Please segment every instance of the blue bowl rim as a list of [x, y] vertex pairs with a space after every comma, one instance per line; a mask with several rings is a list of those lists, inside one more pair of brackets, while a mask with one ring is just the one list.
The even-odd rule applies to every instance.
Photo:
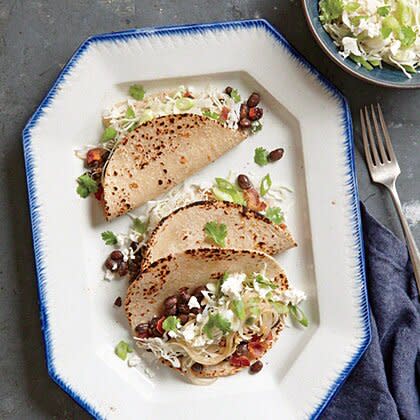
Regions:
[[[324, 42], [318, 33], [313, 23], [307, 6], [308, 0], [303, 0], [301, 0], [303, 9], [306, 19], [307, 23], [312, 34], [319, 45], [324, 52], [337, 64], [348, 73], [356, 77], [361, 80], [365, 81], [371, 84], [378, 85], [384, 87], [390, 88], [409, 89], [420, 89], [420, 82], [416, 83], [412, 83], [408, 85], [401, 84], [397, 82], [390, 82], [382, 80], [367, 76], [355, 70], [348, 65], [345, 60], [341, 60], [334, 55], [326, 46]], [[309, 0], [310, 1], [320, 1], [318, 0]]]

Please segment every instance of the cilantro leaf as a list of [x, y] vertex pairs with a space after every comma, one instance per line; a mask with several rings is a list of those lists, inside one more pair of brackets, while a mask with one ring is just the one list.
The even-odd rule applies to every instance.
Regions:
[[142, 222], [139, 218], [135, 218], [133, 221], [132, 230], [133, 230], [137, 233], [143, 235], [147, 230], [147, 224], [146, 222]]
[[131, 346], [123, 340], [119, 342], [115, 348], [115, 353], [120, 359], [125, 360], [126, 360], [127, 356], [127, 354], [133, 352], [133, 350]]
[[114, 139], [117, 134], [117, 132], [114, 127], [109, 126], [104, 130], [101, 141], [103, 143], [111, 140]]
[[241, 101], [241, 97], [237, 89], [234, 89], [232, 90], [230, 95], [232, 99], [233, 99], [235, 103], [239, 103]]
[[169, 316], [163, 321], [162, 326], [165, 331], [177, 331], [180, 321], [176, 316]]
[[258, 119], [257, 121], [253, 121], [251, 124], [251, 132], [254, 134], [260, 131], [261, 131], [262, 127], [263, 127], [260, 121]]
[[231, 308], [234, 313], [238, 319], [243, 320], [244, 320], [246, 315], [245, 313], [245, 309], [244, 302], [240, 299], [232, 301], [231, 306]]
[[389, 14], [390, 10], [390, 6], [389, 5], [385, 5], [385, 6], [378, 7], [377, 12], [380, 16], [385, 17]]
[[269, 153], [265, 148], [261, 147], [257, 147], [254, 152], [254, 162], [260, 166], [264, 166], [268, 164], [268, 155]]
[[268, 192], [272, 185], [272, 181], [270, 175], [268, 174], [261, 180], [260, 187], [260, 195], [263, 196]]
[[130, 106], [129, 106], [126, 111], [125, 117], [128, 119], [131, 119], [135, 118], [135, 114], [134, 109]]
[[145, 91], [142, 85], [134, 84], [129, 87], [129, 93], [134, 99], [139, 100], [143, 100], [145, 93]]
[[216, 112], [212, 112], [209, 110], [203, 110], [202, 113], [202, 115], [211, 119], [215, 120], [219, 120], [220, 116]]
[[106, 245], [116, 245], [118, 242], [116, 235], [113, 232], [109, 231], [104, 231], [106, 232], [102, 232], [101, 236]]
[[309, 325], [309, 322], [306, 316], [303, 311], [299, 307], [295, 305], [289, 304], [289, 311], [295, 320], [303, 326], [306, 327]]
[[217, 200], [228, 201], [233, 202], [237, 204], [246, 205], [246, 202], [244, 198], [242, 190], [241, 190], [233, 184], [227, 180], [223, 178], [216, 178], [216, 187], [212, 187], [212, 191]]
[[231, 323], [221, 315], [218, 313], [216, 314], [210, 314], [209, 317], [208, 321], [203, 328], [203, 332], [211, 339], [213, 338], [213, 332], [214, 328], [216, 328], [220, 330], [223, 334], [225, 334], [231, 331]]
[[320, 19], [322, 23], [328, 23], [338, 18], [342, 15], [343, 11], [343, 0], [321, 0], [319, 3], [320, 13]]
[[204, 228], [204, 230], [208, 238], [214, 241], [215, 243], [221, 247], [225, 247], [225, 239], [227, 235], [227, 227], [224, 223], [218, 224], [217, 222], [213, 221], [211, 222], [207, 222]]
[[279, 207], [271, 207], [266, 210], [265, 215], [269, 220], [276, 224], [280, 224], [283, 222], [284, 218], [282, 211]]
[[86, 173], [77, 178], [77, 184], [78, 182], [77, 190], [76, 190], [80, 197], [85, 198], [86, 198], [92, 193], [96, 193], [98, 190], [98, 186], [96, 182]]
[[278, 288], [278, 285], [272, 282], [266, 278], [262, 275], [261, 274], [257, 274], [255, 277], [255, 281], [261, 286], [265, 288], [270, 288], [274, 290], [274, 289]]

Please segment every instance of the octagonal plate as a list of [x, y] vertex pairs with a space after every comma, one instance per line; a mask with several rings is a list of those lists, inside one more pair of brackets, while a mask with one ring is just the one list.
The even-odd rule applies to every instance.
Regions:
[[[83, 407], [97, 418], [144, 419], [302, 418], [318, 416], [343, 382], [368, 345], [370, 337], [361, 230], [354, 165], [350, 112], [343, 96], [302, 58], [270, 24], [263, 20], [235, 22], [137, 30], [94, 36], [83, 43], [68, 63], [24, 130], [23, 137], [42, 323], [45, 340], [47, 365], [51, 377]], [[108, 227], [91, 201], [79, 199], [75, 193], [75, 179], [82, 169], [72, 153], [75, 148], [98, 137], [101, 130], [100, 117], [103, 109], [123, 97], [129, 84], [140, 81], [149, 90], [181, 84], [202, 86], [209, 82], [219, 86], [234, 85], [242, 92], [261, 91], [265, 113], [264, 129], [199, 173], [199, 179], [210, 179], [231, 169], [264, 175], [268, 170], [251, 165], [254, 147], [285, 147], [286, 154], [282, 161], [269, 169], [274, 182], [294, 189], [292, 208], [288, 211], [288, 223], [299, 244], [298, 248], [278, 257], [292, 284], [305, 290], [309, 298], [304, 306], [311, 323], [307, 330], [287, 328], [266, 358], [267, 366], [259, 375], [250, 377], [246, 372], [221, 380], [206, 388], [189, 385], [163, 368], [152, 380], [139, 369], [130, 369], [113, 354], [115, 343], [129, 336], [122, 313], [111, 306], [115, 297], [124, 292], [125, 282], [104, 283], [101, 279], [100, 267], [105, 255], [99, 234]], [[112, 222], [112, 230], [126, 229], [122, 218]]]

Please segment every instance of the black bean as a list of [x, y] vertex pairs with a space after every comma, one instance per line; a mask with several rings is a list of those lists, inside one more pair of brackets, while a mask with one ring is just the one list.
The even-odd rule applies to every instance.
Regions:
[[191, 366], [191, 370], [197, 373], [198, 373], [202, 372], [203, 368], [203, 365], [199, 363], [195, 363]]
[[117, 262], [119, 262], [123, 260], [123, 255], [121, 251], [117, 250], [116, 250], [112, 252], [111, 251], [110, 258], [113, 260]]
[[181, 325], [183, 325], [187, 323], [189, 319], [189, 316], [186, 314], [183, 314], [179, 315], [179, 320], [180, 318]]
[[190, 309], [187, 304], [178, 304], [178, 311], [180, 314], [184, 314], [188, 315], [190, 313]]
[[204, 294], [203, 296], [202, 292], [207, 290], [206, 286], [200, 286], [195, 289], [194, 288], [193, 294], [200, 303], [203, 298], [204, 298]]
[[233, 88], [229, 86], [228, 85], [225, 89], [225, 93], [229, 95], [230, 96], [233, 90]]
[[101, 179], [102, 173], [102, 169], [96, 169], [90, 172], [90, 176], [93, 180], [97, 181]]
[[283, 156], [284, 154], [284, 150], [283, 148], [279, 148], [274, 150], [273, 150], [269, 153], [268, 158], [268, 160], [272, 162], [280, 160]]
[[250, 128], [251, 126], [251, 121], [247, 118], [243, 118], [241, 119], [240, 119], [239, 123], [239, 127], [244, 128]]
[[248, 99], [247, 102], [248, 107], [254, 107], [258, 105], [260, 101], [260, 96], [258, 93], [254, 92], [253, 92]]
[[240, 120], [242, 119], [246, 119], [248, 116], [248, 107], [244, 102], [240, 107]]
[[149, 335], [156, 337], [159, 337], [163, 335], [157, 330], [157, 324], [160, 318], [154, 317], [149, 321], [148, 328], [149, 326]]
[[136, 251], [138, 247], [138, 242], [132, 241], [130, 244], [130, 248], [134, 251]]
[[258, 107], [251, 107], [253, 108], [249, 108], [248, 116], [249, 120], [254, 121], [261, 119], [263, 115], [263, 109]]
[[175, 305], [171, 307], [169, 307], [164, 309], [164, 315], [167, 316], [173, 316], [177, 315], [177, 306]]
[[118, 263], [114, 261], [109, 257], [108, 257], [105, 262], [105, 267], [109, 270], [113, 272], [117, 271], [118, 269]]
[[121, 297], [117, 297], [114, 302], [114, 305], [118, 307], [121, 307], [122, 305], [122, 299]]
[[258, 360], [252, 364], [249, 369], [251, 374], [252, 372], [253, 374], [257, 373], [261, 371], [263, 367], [263, 363], [259, 360]]
[[191, 296], [188, 292], [188, 287], [184, 287], [178, 290], [178, 299], [179, 303], [183, 304], [184, 303], [188, 303], [189, 300]]
[[248, 347], [246, 342], [242, 342], [237, 346], [236, 350], [236, 354], [239, 355], [246, 355], [248, 352]]
[[190, 309], [190, 313], [191, 313], [195, 315], [196, 315], [200, 313], [203, 311], [203, 308], [199, 307], [201, 308], [192, 308]]
[[243, 174], [240, 174], [237, 178], [237, 180], [238, 184], [241, 189], [246, 190], [252, 187], [252, 183], [251, 182], [247, 176]]
[[166, 308], [170, 308], [174, 306], [176, 307], [177, 303], [177, 297], [174, 295], [167, 297], [164, 302], [164, 307]]
[[123, 277], [127, 275], [129, 271], [129, 270], [127, 262], [121, 261], [119, 265], [118, 272], [119, 276]]
[[140, 338], [147, 338], [149, 335], [149, 324], [147, 323], [139, 323], [135, 328], [136, 335]]

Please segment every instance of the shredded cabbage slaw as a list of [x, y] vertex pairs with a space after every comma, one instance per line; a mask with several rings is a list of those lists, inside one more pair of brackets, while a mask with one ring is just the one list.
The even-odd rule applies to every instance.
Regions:
[[[260, 337], [261, 342], [264, 342], [276, 326], [283, 324], [290, 305], [296, 308], [306, 297], [302, 291], [291, 288], [283, 291], [262, 272], [249, 275], [245, 273], [232, 273], [225, 275], [222, 281], [207, 284], [207, 291], [203, 292], [204, 298], [202, 303], [204, 307], [203, 311], [191, 319], [184, 325], [178, 323], [176, 329], [165, 332], [163, 337], [143, 338], [133, 337], [141, 349], [151, 351], [157, 358], [161, 358], [169, 362], [174, 368], [180, 368], [191, 380], [197, 376], [191, 371], [191, 366], [195, 363], [199, 363], [205, 366], [214, 366], [231, 356], [240, 342], [250, 342], [256, 336]], [[228, 328], [224, 330], [216, 327], [209, 331], [208, 326], [212, 317], [220, 317]]]
[[[205, 115], [212, 119], [222, 121], [219, 119], [225, 107], [228, 110], [226, 118], [223, 122], [228, 128], [234, 129], [238, 128], [240, 102], [235, 101], [234, 97], [232, 97], [213, 86], [209, 86], [203, 90], [199, 90], [181, 85], [176, 91], [161, 92], [154, 94], [146, 94], [142, 100], [137, 100], [130, 98], [114, 105], [103, 113], [103, 122], [105, 127], [113, 127], [116, 131], [116, 136], [104, 144], [108, 150], [112, 150], [114, 146], [132, 130], [144, 123], [158, 117], [176, 114], [190, 113], [200, 115]], [[187, 96], [191, 94], [192, 98]]]
[[324, 27], [340, 50], [340, 54], [345, 58], [349, 57], [359, 65], [370, 71], [375, 67], [382, 67], [383, 63], [399, 68], [410, 79], [412, 74], [416, 73], [420, 63], [420, 0], [321, 0], [319, 4], [320, 12], [320, 19]]

